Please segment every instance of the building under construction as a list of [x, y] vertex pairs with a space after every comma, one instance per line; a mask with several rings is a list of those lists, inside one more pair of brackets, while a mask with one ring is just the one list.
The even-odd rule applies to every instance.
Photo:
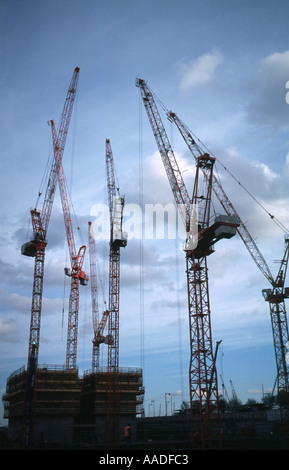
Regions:
[[[21, 247], [21, 253], [35, 260], [33, 281], [29, 344], [27, 366], [16, 371], [8, 378], [6, 392], [3, 397], [5, 418], [9, 418], [8, 437], [23, 444], [27, 447], [47, 442], [70, 446], [83, 442], [111, 446], [119, 444], [124, 425], [141, 414], [144, 392], [141, 369], [119, 369], [119, 310], [120, 288], [120, 252], [127, 244], [127, 235], [123, 230], [124, 196], [120, 195], [116, 183], [113, 157], [110, 140], [106, 139], [106, 165], [110, 223], [109, 256], [109, 283], [108, 304], [104, 298], [105, 310], [99, 311], [97, 297], [96, 249], [90, 221], [89, 235], [90, 277], [82, 270], [86, 251], [85, 245], [76, 250], [62, 158], [74, 101], [79, 71], [78, 66], [74, 72], [68, 91], [58, 131], [55, 127], [54, 121], [50, 121], [52, 131], [54, 156], [52, 160], [44, 201], [41, 212], [35, 207], [31, 212], [33, 237]], [[154, 96], [144, 80], [136, 79], [167, 175], [175, 201], [181, 213], [186, 234], [185, 248], [190, 344], [189, 383], [191, 428], [189, 432], [190, 445], [194, 447], [194, 427], [197, 422], [199, 447], [210, 448], [222, 440], [222, 419], [220, 411], [216, 364], [216, 356], [213, 352], [208, 267], [207, 258], [215, 252], [215, 246], [220, 240], [230, 239], [238, 233], [256, 264], [273, 288], [264, 290], [265, 300], [269, 301], [277, 369], [277, 392], [289, 393], [289, 376], [286, 358], [286, 346], [289, 340], [285, 301], [289, 296], [289, 289], [284, 287], [289, 257], [289, 237], [285, 239], [286, 245], [277, 278], [274, 279], [263, 256], [222, 186], [214, 171], [216, 159], [197, 143], [188, 129], [173, 112], [167, 113], [167, 118], [176, 124], [196, 162], [193, 193], [187, 189], [158, 111]], [[65, 274], [71, 278], [68, 319], [66, 366], [38, 366], [45, 254], [47, 242], [46, 238], [57, 182], [59, 186], [70, 258], [70, 267], [65, 269]], [[94, 332], [92, 362], [92, 370], [80, 377], [77, 366], [79, 287], [91, 284], [92, 321]], [[101, 344], [107, 345], [107, 369], [99, 368], [99, 349]], [[222, 213], [216, 214], [211, 195], [215, 195]], [[103, 332], [107, 326], [107, 335]]]
[[[62, 366], [44, 365], [37, 368], [35, 393], [32, 412], [29, 416], [26, 401], [27, 370], [24, 366], [11, 374], [7, 381], [6, 392], [3, 396], [4, 408], [4, 417], [9, 420], [8, 431], [8, 439], [24, 447], [27, 436], [27, 429], [30, 428], [30, 445], [36, 446], [56, 444], [63, 446], [73, 446], [80, 442], [95, 443], [104, 443], [105, 417], [105, 402], [107, 383], [107, 369], [101, 369], [96, 373], [87, 370], [81, 378], [77, 370], [69, 370]], [[127, 423], [135, 420], [136, 416], [141, 414], [144, 392], [141, 369], [128, 368], [124, 369], [120, 368], [118, 377], [119, 393], [119, 432], [118, 441], [121, 442], [123, 428]]]

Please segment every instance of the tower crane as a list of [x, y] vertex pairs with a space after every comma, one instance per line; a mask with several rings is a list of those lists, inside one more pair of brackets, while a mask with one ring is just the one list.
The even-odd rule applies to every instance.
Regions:
[[78, 324], [79, 300], [79, 284], [86, 286], [88, 282], [88, 279], [82, 268], [83, 266], [86, 250], [86, 246], [84, 245], [80, 247], [77, 254], [76, 250], [71, 217], [70, 212], [67, 189], [66, 184], [66, 180], [61, 159], [61, 150], [59, 145], [54, 122], [52, 119], [50, 122], [52, 130], [55, 159], [57, 163], [57, 172], [64, 218], [67, 239], [69, 250], [71, 268], [65, 268], [65, 274], [71, 278], [71, 286], [69, 302], [68, 326], [67, 339], [66, 368], [76, 370], [77, 346]]
[[106, 138], [106, 161], [107, 183], [108, 197], [110, 217], [110, 241], [109, 264], [109, 304], [108, 333], [110, 340], [108, 347], [108, 356], [107, 383], [105, 405], [105, 438], [106, 442], [116, 442], [118, 438], [119, 428], [119, 386], [118, 382], [119, 368], [119, 303], [120, 281], [120, 248], [127, 246], [127, 235], [122, 229], [124, 202], [124, 197], [119, 195], [119, 188], [116, 187], [114, 163], [112, 150], [110, 140]]
[[[284, 391], [289, 392], [288, 368], [288, 364], [286, 360], [287, 346], [289, 339], [288, 325], [286, 312], [285, 299], [289, 297], [289, 289], [285, 287], [285, 279], [287, 270], [289, 254], [289, 236], [285, 235], [285, 248], [283, 257], [280, 263], [280, 268], [275, 280], [261, 252], [235, 208], [225, 192], [218, 178], [214, 173], [212, 183], [212, 189], [227, 215], [235, 215], [239, 222], [238, 233], [255, 263], [272, 287], [271, 289], [263, 289], [262, 292], [264, 299], [269, 302], [270, 314], [277, 372], [277, 392]], [[182, 122], [176, 114], [170, 111], [166, 111], [169, 120], [174, 122], [193, 156], [196, 160], [203, 150], [195, 140], [187, 126]], [[275, 218], [270, 213], [269, 215], [273, 219]]]
[[99, 322], [98, 291], [97, 275], [96, 264], [96, 246], [93, 231], [92, 223], [88, 222], [89, 253], [90, 265], [90, 274], [91, 296], [92, 307], [93, 327], [94, 332], [92, 358], [92, 368], [93, 372], [97, 372], [99, 368], [99, 347], [102, 342], [107, 344], [112, 343], [112, 339], [108, 335], [103, 337], [103, 332], [107, 323], [109, 315], [109, 310], [105, 309]]
[[231, 379], [230, 378], [230, 383], [231, 387], [232, 397], [234, 401], [235, 404], [239, 403], [238, 402], [238, 398], [236, 393], [235, 388]]
[[[33, 404], [36, 393], [36, 377], [39, 352], [40, 330], [41, 322], [45, 253], [47, 242], [46, 237], [50, 219], [55, 194], [57, 179], [57, 161], [53, 158], [51, 163], [50, 172], [43, 205], [41, 213], [36, 207], [30, 211], [32, 220], [33, 239], [21, 246], [21, 252], [23, 255], [35, 258], [34, 269], [31, 312], [28, 355], [28, 365], [25, 401], [25, 411], [26, 415], [25, 432], [25, 445], [29, 446], [33, 438]], [[58, 132], [59, 152], [59, 159], [62, 161], [63, 154], [72, 113], [77, 87], [80, 67], [75, 67], [66, 96], [61, 118]]]
[[229, 406], [230, 404], [230, 399], [225, 385], [224, 382], [222, 375], [220, 373], [221, 382], [222, 384], [223, 396], [227, 398], [227, 402]]
[[283, 257], [280, 263], [278, 273], [271, 289], [263, 289], [262, 292], [264, 298], [269, 304], [270, 315], [273, 335], [273, 340], [275, 352], [275, 357], [277, 369], [277, 393], [282, 391], [289, 392], [288, 369], [288, 363], [286, 359], [289, 338], [285, 299], [289, 298], [289, 288], [285, 286], [285, 282], [287, 271], [289, 255], [289, 236], [285, 235], [285, 248]]
[[[211, 222], [211, 200], [213, 169], [215, 159], [206, 153], [198, 155], [195, 180], [192, 199], [190, 199], [174, 154], [165, 130], [153, 96], [145, 81], [137, 78], [136, 84], [140, 89], [141, 95], [158, 148], [161, 155], [176, 203], [186, 208], [182, 213], [188, 238], [185, 245], [190, 337], [190, 371], [189, 375], [190, 389], [191, 417], [192, 427], [194, 427], [193, 404], [197, 401], [199, 408], [202, 446], [210, 446], [212, 437], [220, 437], [217, 378], [215, 362], [212, 348], [211, 315], [209, 299], [209, 291], [207, 257], [214, 252], [214, 243], [223, 238], [230, 238], [235, 235], [238, 224], [235, 217], [220, 215]], [[198, 205], [198, 224], [196, 238], [192, 226], [194, 222], [194, 210], [191, 209]], [[204, 175], [204, 192], [200, 192], [202, 171]]]
[[[35, 208], [31, 210], [32, 225], [33, 231], [33, 239], [21, 246], [21, 254], [35, 258], [32, 299], [29, 344], [28, 359], [28, 365], [33, 351], [33, 355], [37, 367], [39, 351], [40, 329], [41, 319], [42, 303], [44, 272], [44, 267], [45, 253], [47, 242], [46, 237], [50, 219], [54, 198], [57, 180], [56, 160], [53, 157], [43, 205], [41, 212]], [[79, 67], [75, 67], [73, 74], [67, 93], [58, 131], [59, 153], [59, 158], [62, 159], [73, 108], [77, 88], [79, 73]]]

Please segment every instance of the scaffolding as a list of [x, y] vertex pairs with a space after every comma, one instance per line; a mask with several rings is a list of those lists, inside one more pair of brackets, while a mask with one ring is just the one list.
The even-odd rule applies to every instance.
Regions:
[[[40, 444], [45, 441], [63, 444], [75, 444], [80, 437], [86, 436], [86, 428], [97, 437], [97, 442], [101, 442], [104, 438], [103, 434], [105, 414], [105, 404], [107, 373], [106, 368], [99, 368], [98, 372], [86, 371], [80, 378], [78, 370], [69, 370], [65, 366], [51, 365], [39, 365], [36, 374], [36, 394], [33, 398], [33, 424], [34, 444]], [[22, 367], [11, 374], [7, 380], [6, 391], [2, 397], [4, 408], [4, 418], [8, 419], [8, 434], [11, 439], [20, 442], [24, 440], [25, 416], [25, 395], [27, 376], [27, 369]], [[122, 426], [128, 421], [132, 421], [142, 413], [144, 391], [142, 377], [142, 370], [137, 368], [120, 368], [119, 373], [120, 401], [120, 416]]]

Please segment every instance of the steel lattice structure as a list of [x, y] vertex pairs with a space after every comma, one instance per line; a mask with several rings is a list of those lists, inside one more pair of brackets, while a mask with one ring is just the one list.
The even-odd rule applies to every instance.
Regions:
[[108, 346], [107, 385], [105, 403], [105, 439], [106, 443], [114, 443], [118, 441], [119, 437], [119, 414], [120, 410], [119, 393], [119, 305], [120, 283], [120, 248], [126, 246], [127, 240], [122, 231], [122, 222], [124, 203], [124, 197], [118, 195], [116, 185], [113, 155], [110, 140], [106, 139], [106, 161], [107, 183], [110, 217], [110, 226], [111, 230], [110, 237], [109, 270], [109, 291], [108, 308], [109, 312], [108, 325], [108, 336], [110, 340]]
[[[209, 288], [207, 258], [213, 251], [211, 241], [213, 237], [207, 235], [210, 230], [210, 217], [212, 182], [214, 159], [205, 154], [198, 158], [192, 202], [198, 205], [199, 218], [198, 216], [199, 237], [208, 238], [205, 243], [201, 243], [193, 250], [186, 251], [186, 262], [189, 310], [190, 320], [190, 336], [191, 348], [190, 371], [191, 411], [193, 420], [194, 404], [198, 404], [201, 423], [201, 439], [204, 446], [209, 446], [212, 439], [220, 438], [220, 425], [217, 378], [216, 368], [212, 345], [211, 314], [209, 296]], [[205, 173], [205, 187], [201, 194], [200, 190], [200, 172], [201, 168]]]
[[[109, 310], [105, 309], [100, 320], [99, 319], [98, 290], [97, 274], [96, 255], [96, 245], [94, 237], [92, 223], [88, 222], [89, 253], [90, 265], [90, 278], [91, 292], [92, 314], [94, 336], [92, 341], [93, 345], [92, 352], [92, 369], [95, 374], [99, 370], [100, 344], [104, 343], [108, 344], [112, 342], [112, 337], [111, 339], [108, 335], [104, 338], [103, 334], [109, 315]], [[107, 303], [104, 301], [105, 305]]]
[[[222, 216], [209, 226], [209, 221], [212, 187], [213, 164], [214, 159], [206, 154], [200, 155], [197, 161], [197, 173], [192, 201], [189, 196], [159, 113], [152, 93], [144, 80], [137, 79], [136, 84], [140, 89], [141, 95], [158, 148], [161, 155], [170, 185], [177, 205], [185, 208], [183, 220], [188, 238], [185, 245], [190, 337], [190, 375], [189, 373], [192, 432], [194, 434], [194, 411], [196, 399], [199, 404], [199, 412], [201, 428], [202, 446], [210, 446], [211, 439], [220, 438], [219, 426], [212, 430], [211, 426], [214, 414], [218, 416], [218, 391], [216, 383], [215, 363], [212, 348], [211, 325], [209, 299], [208, 271], [206, 258], [214, 251], [213, 244], [221, 238], [230, 238], [235, 234], [237, 225], [236, 217]], [[204, 170], [206, 177], [206, 194], [199, 194], [198, 184], [200, 169]], [[199, 215], [198, 220], [197, 239], [195, 244], [194, 235], [195, 231], [192, 225], [197, 222], [194, 218], [194, 207], [198, 204]]]
[[65, 268], [65, 274], [71, 277], [71, 287], [69, 301], [68, 326], [67, 337], [66, 367], [69, 369], [76, 370], [77, 351], [78, 329], [79, 299], [79, 284], [86, 286], [88, 282], [88, 279], [83, 270], [83, 266], [86, 250], [86, 245], [82, 245], [77, 254], [76, 250], [72, 222], [70, 212], [68, 194], [65, 176], [61, 160], [61, 151], [58, 142], [55, 126], [53, 121], [50, 121], [52, 129], [54, 150], [54, 154], [57, 165], [57, 172], [61, 198], [64, 220], [69, 251], [71, 268]]
[[[237, 230], [240, 237], [252, 258], [259, 269], [272, 286], [272, 289], [263, 289], [263, 293], [265, 300], [269, 302], [269, 306], [274, 348], [277, 373], [277, 394], [281, 391], [289, 392], [289, 379], [288, 362], [286, 361], [287, 345], [289, 342], [289, 336], [286, 309], [285, 300], [288, 296], [288, 289], [285, 289], [285, 280], [288, 263], [288, 236], [285, 237], [285, 249], [283, 257], [280, 263], [280, 268], [275, 280], [259, 248], [223, 188], [218, 178], [214, 174], [212, 180], [212, 188], [214, 193], [221, 204], [227, 215], [234, 216], [238, 219], [239, 226]], [[179, 131], [196, 161], [198, 157], [204, 150], [196, 142], [187, 126], [183, 123], [175, 113], [171, 112], [167, 112], [168, 119], [176, 124]]]
[[277, 376], [276, 380], [277, 384], [277, 393], [282, 392], [289, 392], [289, 376], [288, 372], [287, 351], [289, 343], [289, 338], [287, 316], [286, 312], [285, 299], [289, 298], [289, 289], [285, 287], [285, 281], [287, 272], [289, 253], [289, 237], [288, 234], [285, 238], [285, 248], [283, 257], [281, 261], [278, 273], [275, 280], [272, 284], [272, 289], [263, 289], [262, 293], [265, 300], [269, 302], [270, 316], [272, 328], [277, 372]]
[[58, 133], [59, 152], [58, 153], [59, 160], [52, 159], [50, 170], [43, 206], [41, 212], [35, 208], [31, 210], [32, 225], [33, 231], [33, 239], [21, 246], [21, 254], [35, 258], [33, 280], [32, 301], [28, 352], [28, 368], [26, 389], [25, 404], [26, 421], [25, 426], [25, 443], [27, 447], [33, 440], [33, 413], [37, 390], [37, 369], [39, 353], [40, 335], [44, 275], [45, 253], [47, 242], [46, 237], [52, 210], [57, 182], [58, 173], [57, 169], [60, 164], [62, 167], [62, 159], [73, 108], [78, 81], [79, 71], [79, 67], [75, 67], [67, 93], [61, 117]]
[[[32, 300], [30, 328], [28, 360], [28, 365], [33, 350], [33, 355], [36, 361], [36, 366], [38, 362], [41, 319], [44, 272], [45, 251], [47, 243], [46, 236], [49, 224], [55, 193], [57, 181], [57, 163], [53, 157], [52, 161], [43, 206], [41, 212], [36, 209], [31, 210], [33, 233], [33, 239], [29, 242], [25, 243], [21, 248], [21, 253], [27, 256], [35, 257], [35, 261], [33, 281]], [[73, 74], [67, 93], [62, 113], [58, 132], [59, 152], [59, 158], [62, 160], [67, 135], [72, 113], [77, 88], [79, 73], [79, 67], [75, 67]]]

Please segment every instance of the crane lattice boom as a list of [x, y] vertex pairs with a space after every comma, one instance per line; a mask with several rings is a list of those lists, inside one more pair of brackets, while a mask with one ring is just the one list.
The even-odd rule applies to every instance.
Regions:
[[141, 79], [137, 79], [136, 84], [140, 89], [141, 94], [143, 101], [152, 129], [168, 178], [176, 203], [179, 209], [184, 209], [181, 214], [185, 228], [188, 234], [190, 231], [191, 205], [191, 201], [180, 170], [172, 148], [163, 125], [159, 112], [152, 94], [145, 81]]
[[100, 344], [104, 343], [108, 344], [112, 343], [112, 339], [108, 336], [102, 336], [107, 323], [109, 316], [109, 310], [107, 309], [103, 312], [101, 320], [99, 320], [98, 290], [96, 262], [96, 246], [94, 237], [93, 232], [92, 223], [88, 221], [89, 254], [90, 264], [90, 278], [91, 292], [92, 310], [93, 328], [94, 332], [92, 356], [92, 371], [97, 372], [99, 368], [99, 357], [100, 353], [99, 348]]
[[[226, 212], [230, 216], [235, 216], [238, 221], [239, 225], [237, 230], [247, 249], [258, 267], [271, 284], [274, 282], [273, 277], [267, 264], [255, 241], [252, 237], [247, 228], [223, 188], [219, 180], [215, 174], [213, 174], [212, 184], [212, 188], [217, 198]], [[188, 147], [195, 159], [205, 151], [197, 144], [192, 136], [190, 131], [174, 112], [167, 113], [169, 120], [175, 123]]]
[[108, 347], [108, 359], [107, 384], [105, 406], [106, 417], [105, 424], [105, 436], [106, 442], [117, 442], [119, 432], [119, 412], [120, 412], [118, 375], [119, 373], [119, 304], [120, 282], [120, 248], [126, 246], [127, 242], [127, 238], [126, 234], [122, 232], [122, 222], [124, 203], [124, 197], [120, 197], [117, 193], [113, 156], [110, 140], [106, 139], [106, 161], [107, 183], [111, 228], [109, 262], [109, 303], [108, 336], [110, 340]]
[[76, 369], [77, 349], [78, 323], [79, 301], [79, 282], [83, 285], [87, 285], [88, 279], [82, 269], [86, 250], [86, 246], [84, 244], [76, 254], [76, 252], [72, 222], [70, 212], [66, 180], [61, 159], [61, 150], [59, 146], [54, 121], [50, 121], [52, 129], [54, 150], [54, 154], [57, 165], [58, 180], [59, 184], [65, 226], [68, 246], [69, 250], [71, 266], [71, 270], [67, 269], [65, 271], [68, 276], [71, 276], [71, 288], [69, 302], [68, 329], [67, 338], [67, 344], [66, 365], [67, 369]]
[[[264, 299], [269, 302], [272, 331], [277, 371], [277, 384], [278, 392], [282, 390], [289, 391], [289, 379], [288, 364], [286, 360], [287, 349], [287, 345], [289, 341], [289, 336], [285, 300], [288, 296], [288, 292], [284, 292], [284, 285], [288, 262], [288, 237], [285, 237], [285, 250], [283, 258], [280, 264], [280, 269], [275, 280], [270, 270], [267, 263], [254, 240], [248, 230], [223, 188], [218, 178], [214, 173], [212, 181], [212, 188], [217, 198], [228, 215], [235, 216], [239, 222], [238, 233], [255, 263], [262, 273], [272, 286], [272, 289], [263, 289]], [[187, 126], [183, 123], [175, 113], [171, 112], [167, 112], [168, 119], [175, 123], [188, 147], [195, 159], [202, 153], [202, 149], [196, 142]]]

